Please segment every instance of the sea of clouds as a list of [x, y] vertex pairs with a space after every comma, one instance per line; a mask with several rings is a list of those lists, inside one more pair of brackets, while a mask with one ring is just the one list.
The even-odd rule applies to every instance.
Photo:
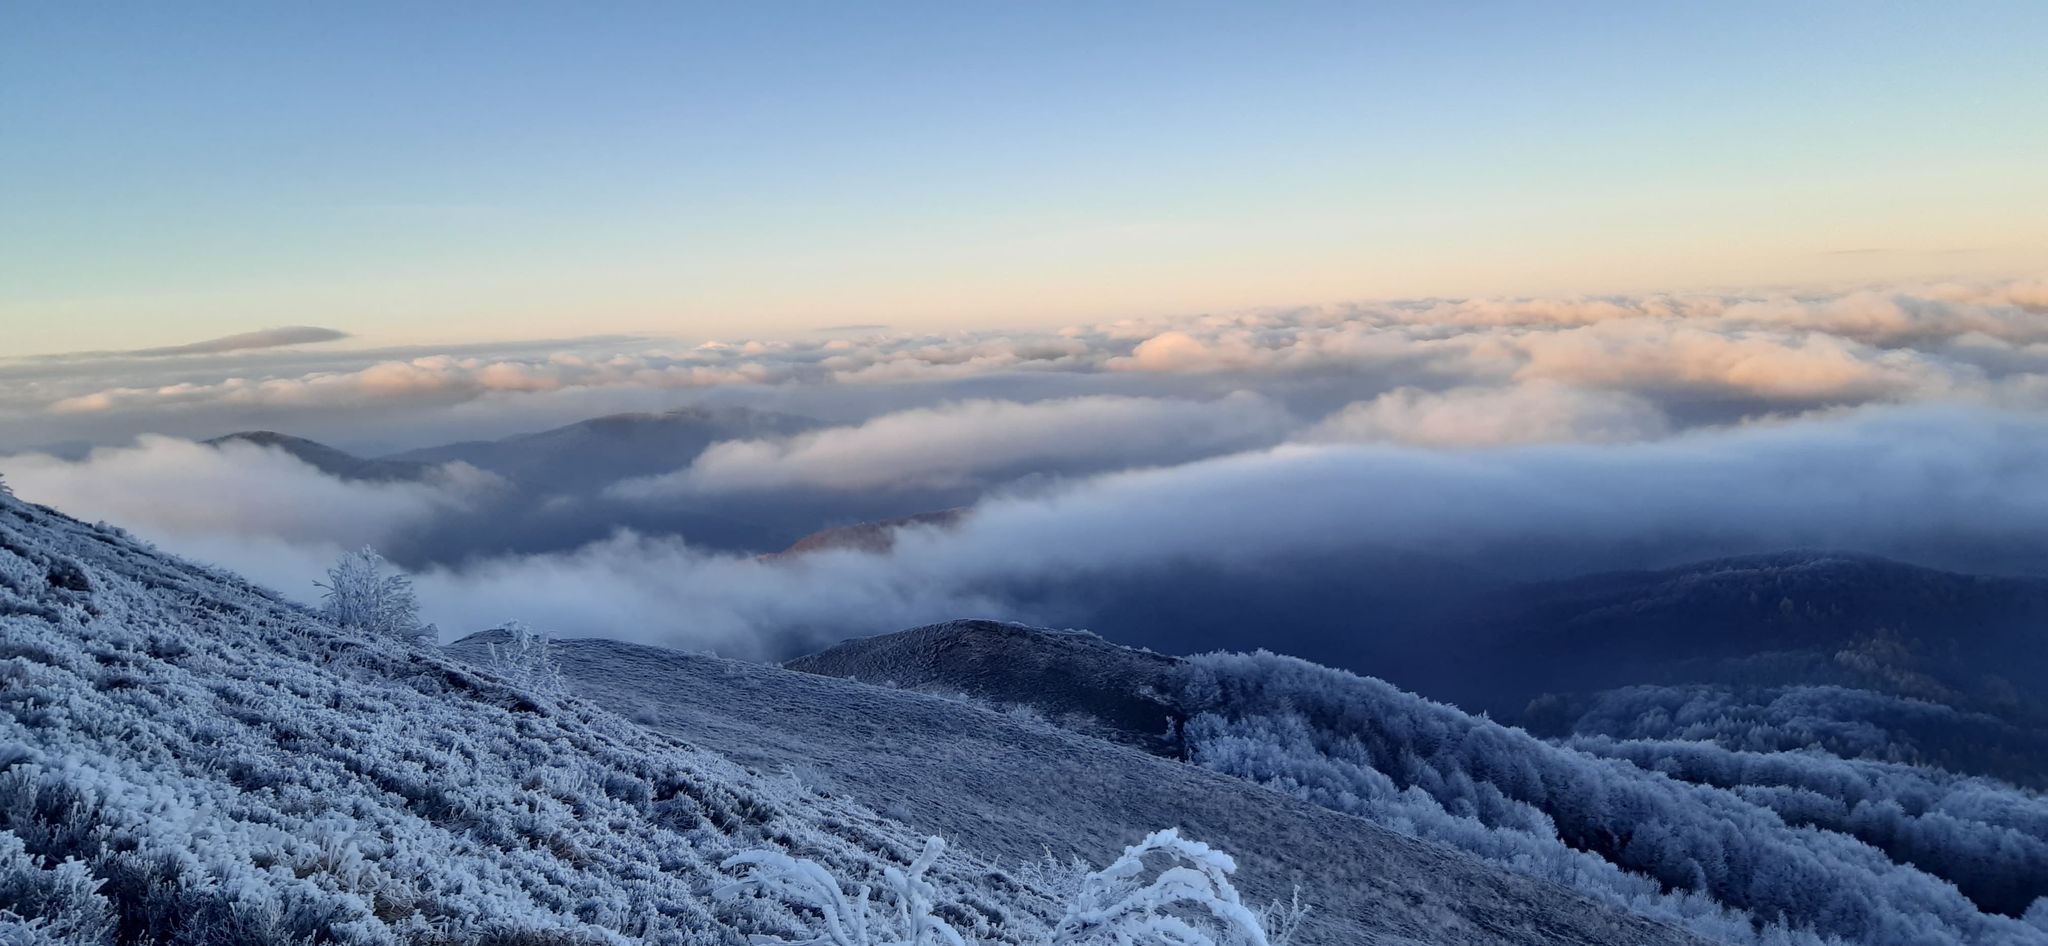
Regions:
[[[1407, 302], [1124, 321], [1047, 331], [928, 335], [865, 328], [810, 337], [696, 344], [636, 337], [452, 348], [327, 350], [252, 342], [0, 361], [0, 473], [17, 493], [87, 519], [104, 519], [178, 552], [229, 566], [297, 597], [342, 549], [416, 538], [504, 501], [509, 486], [456, 464], [416, 482], [341, 481], [287, 455], [245, 443], [220, 449], [193, 441], [247, 428], [271, 428], [325, 441], [363, 454], [523, 432], [621, 410], [661, 410], [690, 404], [793, 413], [818, 422], [803, 432], [714, 443], [688, 465], [656, 476], [622, 476], [596, 496], [522, 497], [603, 518], [610, 535], [564, 547], [517, 554], [477, 546], [418, 567], [428, 617], [451, 636], [516, 618], [572, 635], [612, 636], [765, 658], [846, 635], [968, 615], [1050, 620], [1072, 616], [1019, 591], [1188, 561], [1258, 562], [1338, 553], [1361, 545], [1426, 551], [1512, 578], [1798, 546], [1858, 549], [1932, 564], [2048, 574], [2048, 281], [1933, 285], [1823, 292]], [[885, 550], [846, 550], [781, 559], [707, 548], [649, 523], [680, 503], [744, 511], [799, 497], [822, 514], [820, 528], [879, 503], [972, 506], [952, 525], [909, 527]], [[282, 344], [321, 338], [293, 328]]]

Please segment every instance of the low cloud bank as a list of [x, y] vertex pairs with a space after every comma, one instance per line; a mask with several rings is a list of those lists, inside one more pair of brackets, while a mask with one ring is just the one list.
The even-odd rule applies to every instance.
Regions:
[[620, 497], [650, 498], [672, 493], [755, 491], [792, 487], [857, 490], [954, 487], [971, 481], [978, 475], [1023, 470], [1044, 472], [1082, 465], [1099, 469], [1187, 459], [1278, 441], [1294, 423], [1279, 406], [1252, 392], [1238, 392], [1212, 402], [1100, 396], [1023, 403], [982, 399], [887, 414], [857, 425], [831, 428], [781, 439], [729, 441], [711, 447], [687, 469], [666, 476], [628, 481], [615, 488]]
[[781, 657], [849, 636], [965, 615], [1051, 621], [1068, 612], [1042, 591], [1066, 581], [1202, 562], [1231, 566], [1370, 548], [1409, 549], [1526, 578], [1643, 565], [1645, 536], [1664, 542], [1655, 553], [1671, 557], [1813, 546], [1944, 562], [1952, 554], [2000, 554], [2016, 567], [2048, 566], [2048, 445], [2048, 419], [2018, 413], [1897, 407], [1628, 444], [1527, 446], [1454, 453], [1392, 445], [1296, 444], [1165, 468], [1101, 475], [1037, 495], [986, 499], [955, 527], [904, 529], [890, 553], [840, 551], [772, 561], [697, 553], [679, 541], [623, 535], [567, 554], [501, 560], [421, 575], [422, 596], [443, 628], [476, 628], [514, 617], [546, 622], [568, 634], [612, 637], [758, 657]]
[[460, 465], [444, 468], [428, 483], [351, 482], [332, 477], [281, 450], [240, 442], [212, 446], [150, 435], [131, 447], [98, 449], [83, 461], [71, 462], [34, 454], [0, 458], [0, 472], [17, 494], [87, 520], [103, 520], [140, 531], [172, 535], [202, 533], [272, 537], [286, 542], [323, 541], [352, 545], [378, 542], [400, 529], [422, 523], [444, 512], [465, 508], [493, 487], [493, 477]]
[[[2048, 419], [2029, 414], [1966, 408], [1903, 407], [1861, 410], [1632, 443], [1535, 445], [1450, 452], [1389, 444], [1292, 444], [1167, 467], [1096, 475], [1036, 494], [988, 498], [952, 528], [906, 528], [888, 554], [836, 550], [782, 561], [703, 553], [676, 539], [621, 534], [567, 553], [484, 560], [417, 576], [429, 617], [451, 634], [518, 618], [577, 635], [613, 637], [757, 657], [782, 656], [845, 636], [970, 614], [1047, 620], [1061, 605], [1040, 593], [1065, 581], [1200, 562], [1234, 565], [1334, 554], [1357, 547], [1408, 549], [1524, 577], [1650, 564], [1646, 557], [1819, 546], [1942, 562], [1953, 555], [2002, 556], [2012, 570], [2040, 570], [2048, 557]], [[163, 442], [98, 460], [106, 465], [61, 494], [55, 467], [10, 461], [4, 468], [19, 494], [89, 516], [110, 516], [169, 546], [303, 591], [317, 570], [293, 580], [272, 578], [288, 560], [310, 569], [328, 553], [413, 522], [463, 498], [445, 486], [343, 484], [275, 457], [205, 457], [193, 446]], [[138, 466], [144, 458], [183, 463], [183, 479]], [[115, 508], [92, 499], [129, 495]]]
[[[1348, 378], [1354, 401], [1405, 385], [1429, 392], [1540, 383], [1642, 396], [1681, 420], [1693, 416], [1688, 404], [1741, 402], [1743, 409], [1804, 410], [1828, 405], [1956, 399], [2021, 406], [2048, 405], [2038, 379], [2048, 368], [2048, 283], [2037, 279], [1988, 284], [1934, 284], [1824, 293], [1687, 294], [1554, 299], [1422, 300], [1099, 323], [1050, 332], [964, 332], [923, 336], [860, 328], [793, 339], [684, 342], [619, 338], [392, 353], [258, 353], [222, 359], [167, 359], [55, 371], [41, 361], [0, 362], [0, 413], [24, 438], [118, 440], [146, 431], [212, 437], [249, 418], [305, 435], [362, 439], [401, 413], [409, 427], [444, 427], [464, 421], [558, 415], [566, 403], [593, 413], [718, 398], [765, 407], [832, 403], [820, 390], [900, 410], [992, 395], [985, 388], [1019, 378], [1058, 379], [1030, 385], [1038, 397], [1081, 397], [1115, 386], [1126, 396], [1186, 396], [1193, 386], [1210, 398], [1244, 387], [1277, 397], [1286, 386]], [[332, 330], [295, 327], [161, 351], [217, 352], [301, 341]], [[42, 442], [21, 438], [0, 449]]]
[[[293, 417], [374, 416], [384, 428], [431, 422], [471, 430], [617, 406], [659, 407], [671, 393], [808, 414], [823, 425], [793, 435], [726, 438], [665, 475], [611, 473], [583, 495], [523, 494], [458, 467], [416, 483], [342, 483], [280, 452], [151, 437], [69, 462], [34, 453], [0, 458], [0, 471], [23, 497], [103, 520], [301, 595], [332, 554], [361, 543], [436, 548], [418, 579], [431, 618], [451, 634], [517, 618], [566, 632], [776, 657], [844, 636], [969, 615], [1078, 624], [1088, 616], [1062, 589], [1195, 564], [1227, 569], [1340, 559], [1361, 549], [1407, 550], [1492, 576], [1543, 577], [1800, 546], [1862, 551], [1971, 570], [2048, 574], [2048, 391], [2048, 285], [2037, 281], [1826, 294], [1440, 301], [1108, 323], [1052, 333], [885, 334], [678, 346], [611, 338], [567, 346], [308, 362], [206, 378], [198, 367], [110, 386], [41, 368], [0, 385], [0, 410], [74, 422], [256, 417], [294, 434]], [[950, 528], [907, 528], [888, 553], [828, 552], [770, 561], [691, 546], [686, 529], [773, 533], [930, 511], [967, 503], [973, 510]], [[479, 523], [519, 515], [578, 527], [514, 542]], [[1366, 571], [1344, 582], [1394, 581]]]
[[1512, 387], [1488, 388], [1469, 387], [1433, 392], [1407, 386], [1370, 400], [1355, 402], [1306, 431], [1303, 436], [1311, 441], [1390, 442], [1430, 446], [1463, 447], [1548, 442], [1578, 442], [1601, 443], [1648, 439], [1666, 434], [1672, 424], [1659, 408], [1642, 397], [1621, 392], [1586, 390], [1541, 381]]
[[227, 567], [296, 598], [304, 599], [312, 583], [342, 551], [368, 545], [384, 545], [410, 530], [424, 528], [444, 516], [469, 510], [503, 487], [494, 477], [460, 464], [442, 467], [424, 482], [351, 482], [329, 475], [279, 449], [238, 442], [212, 446], [167, 437], [147, 436], [130, 448], [102, 448], [76, 462], [35, 454], [0, 457], [0, 473], [7, 487], [24, 499], [49, 505], [78, 518], [118, 525], [171, 551]]

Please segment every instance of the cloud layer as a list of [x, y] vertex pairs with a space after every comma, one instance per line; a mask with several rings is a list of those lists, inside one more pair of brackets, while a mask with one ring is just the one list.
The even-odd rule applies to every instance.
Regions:
[[1687, 424], [1703, 403], [1739, 413], [1856, 403], [1957, 398], [2032, 406], [2042, 404], [2040, 376], [2048, 369], [2048, 281], [2022, 280], [1988, 285], [1930, 285], [1816, 294], [1659, 295], [1604, 298], [1435, 300], [1100, 323], [1053, 332], [908, 335], [856, 327], [794, 339], [681, 343], [597, 338], [542, 346], [473, 346], [457, 351], [218, 354], [259, 344], [312, 340], [326, 329], [285, 329], [180, 347], [194, 357], [88, 363], [0, 362], [0, 413], [22, 432], [0, 450], [80, 437], [114, 443], [144, 431], [211, 437], [252, 416], [306, 435], [360, 442], [395, 411], [446, 421], [436, 431], [484, 417], [557, 416], [566, 404], [590, 413], [718, 398], [760, 406], [832, 407], [832, 398], [902, 409], [1035, 389], [1038, 397], [1095, 394], [1215, 396], [1243, 387], [1282, 397], [1280, 386], [1344, 388], [1361, 401], [1402, 385], [1429, 392], [1538, 383], [1643, 396]]
[[[2012, 570], [2048, 569], [2048, 421], [2034, 414], [1955, 407], [1882, 407], [1622, 443], [1543, 444], [1454, 451], [1381, 443], [1297, 443], [1173, 465], [1100, 474], [1021, 494], [991, 494], [955, 526], [905, 528], [889, 552], [831, 551], [784, 560], [704, 552], [677, 538], [631, 533], [554, 554], [484, 557], [417, 575], [429, 616], [451, 635], [518, 617], [569, 634], [617, 637], [759, 657], [783, 656], [845, 636], [970, 615], [1071, 623], [1074, 612], [1048, 589], [1202, 562], [1227, 568], [1318, 559], [1361, 548], [1413, 550], [1499, 574], [1540, 577], [1763, 549], [1823, 546], [1975, 567], [1996, 556]], [[83, 464], [12, 460], [0, 466], [21, 496], [123, 523], [175, 550], [244, 571], [302, 597], [321, 566], [344, 547], [390, 537], [474, 500], [474, 483], [344, 484], [272, 451], [249, 447], [224, 451], [154, 439], [131, 451], [105, 451]]]
[[885, 490], [959, 486], [983, 474], [1097, 469], [1181, 459], [1272, 443], [1292, 425], [1283, 410], [1258, 394], [1238, 392], [1212, 402], [1171, 399], [1097, 396], [1023, 403], [979, 399], [886, 414], [856, 425], [831, 428], [776, 440], [729, 441], [711, 447], [688, 468], [671, 475], [620, 483], [618, 495], [643, 498], [669, 493], [755, 491], [804, 486], [838, 490]]
[[[1087, 611], [1060, 591], [1195, 565], [1228, 569], [1340, 560], [1363, 549], [1413, 551], [1493, 576], [1540, 577], [1797, 546], [1851, 549], [1976, 570], [2048, 573], [2048, 328], [2048, 285], [2034, 281], [1831, 293], [1420, 302], [1107, 323], [1051, 333], [908, 336], [855, 328], [807, 339], [686, 345], [619, 339], [436, 352], [206, 356], [132, 373], [122, 382], [22, 363], [0, 368], [0, 409], [63, 433], [241, 422], [316, 436], [356, 421], [455, 440], [537, 428], [610, 410], [701, 403], [795, 412], [818, 422], [728, 436], [662, 475], [617, 474], [585, 493], [537, 490], [454, 468], [418, 483], [341, 483], [283, 454], [247, 445], [217, 450], [158, 435], [68, 461], [35, 452], [0, 458], [0, 469], [21, 496], [127, 526], [171, 548], [246, 571], [298, 594], [339, 549], [366, 543], [442, 548], [417, 575], [430, 617], [451, 633], [518, 618], [561, 630], [774, 657], [842, 636], [967, 615], [1085, 623]], [[964, 504], [972, 510], [950, 527], [905, 529], [888, 552], [829, 552], [779, 559], [710, 551], [687, 533], [716, 518], [730, 534], [771, 521], [755, 551], [779, 549], [793, 520], [819, 528]], [[479, 528], [503, 517], [576, 523], [572, 539]]]
[[679, 540], [624, 535], [564, 554], [505, 559], [421, 576], [422, 592], [444, 627], [477, 627], [529, 613], [570, 634], [619, 637], [754, 656], [783, 656], [844, 637], [968, 615], [1062, 622], [1075, 616], [1047, 587], [1142, 574], [1192, 562], [1246, 568], [1274, 561], [1311, 561], [1361, 547], [1414, 551], [1504, 574], [1531, 578], [1659, 564], [1740, 551], [1809, 547], [1857, 550], [1977, 568], [1983, 555], [2039, 570], [2048, 563], [2048, 449], [2048, 421], [2032, 415], [1957, 409], [1883, 408], [1624, 444], [1541, 445], [1455, 452], [1394, 445], [1297, 444], [1173, 466], [1100, 475], [1029, 495], [990, 497], [954, 527], [907, 527], [889, 552], [841, 551], [774, 560], [698, 553]]

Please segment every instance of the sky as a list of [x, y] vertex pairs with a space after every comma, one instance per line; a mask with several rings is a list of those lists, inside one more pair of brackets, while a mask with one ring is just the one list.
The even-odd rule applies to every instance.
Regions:
[[2038, 3], [1564, 4], [608, 4], [86, 4], [0, 4], [0, 317], [12, 354], [152, 349], [288, 326], [347, 334], [340, 347], [520, 340], [631, 332], [684, 338], [786, 336], [849, 323], [921, 331], [1024, 327], [1399, 297], [1631, 292], [2029, 274], [2047, 257], [2048, 7]]

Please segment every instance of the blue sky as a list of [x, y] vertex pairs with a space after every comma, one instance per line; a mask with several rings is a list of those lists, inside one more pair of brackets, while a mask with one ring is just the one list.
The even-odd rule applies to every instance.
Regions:
[[79, 4], [0, 7], [0, 317], [19, 353], [170, 344], [280, 324], [332, 325], [370, 343], [545, 337], [619, 331], [731, 337], [861, 322], [927, 328], [1026, 325], [1397, 295], [1590, 292], [2009, 273], [2048, 261], [2048, 4], [1339, 4], [1335, 5], [649, 4]]

